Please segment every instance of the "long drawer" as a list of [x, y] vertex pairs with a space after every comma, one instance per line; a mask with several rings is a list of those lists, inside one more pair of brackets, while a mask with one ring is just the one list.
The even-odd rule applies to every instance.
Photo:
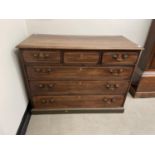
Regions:
[[123, 106], [124, 96], [118, 95], [82, 95], [74, 96], [76, 95], [71, 96], [67, 96], [67, 95], [65, 96], [34, 96], [33, 99], [33, 107], [36, 108], [46, 109], [47, 108], [55, 109], [68, 108], [108, 108], [119, 107]]
[[129, 83], [128, 81], [30, 81], [30, 83], [31, 93], [34, 95], [49, 95], [56, 94], [54, 95], [61, 94], [69, 94], [67, 95], [74, 94], [125, 94], [127, 90]]
[[27, 70], [28, 76], [30, 80], [56, 80], [54, 79], [61, 80], [91, 80], [116, 79], [129, 79], [131, 76], [133, 69], [132, 67], [60, 67], [42, 66], [27, 66]]

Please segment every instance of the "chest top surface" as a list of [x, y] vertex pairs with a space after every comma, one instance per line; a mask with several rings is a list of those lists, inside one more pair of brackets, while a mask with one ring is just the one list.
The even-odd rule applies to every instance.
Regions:
[[94, 50], [135, 50], [139, 50], [139, 51], [143, 49], [144, 48], [140, 47], [136, 44], [126, 38], [122, 36], [81, 36], [63, 35], [49, 35], [37, 34], [33, 34], [18, 45], [17, 48], [29, 48], [52, 49], [75, 49]]

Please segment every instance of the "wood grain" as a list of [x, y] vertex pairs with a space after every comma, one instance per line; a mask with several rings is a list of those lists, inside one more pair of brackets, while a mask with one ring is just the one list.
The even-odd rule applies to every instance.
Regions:
[[66, 36], [60, 35], [46, 35], [34, 34], [36, 35], [31, 35], [31, 36], [22, 42], [16, 47], [21, 48], [27, 48], [54, 49], [83, 49], [94, 50], [98, 50], [109, 49], [107, 50], [113, 49], [122, 50], [126, 49], [133, 50], [141, 50], [143, 49], [131, 41], [126, 38], [122, 36], [70, 36], [64, 35]]
[[37, 96], [33, 97], [33, 106], [34, 108], [43, 109], [41, 108], [50, 109], [55, 108], [59, 109], [66, 108], [105, 108], [116, 107], [120, 107], [122, 106], [124, 97], [120, 95], [111, 96], [109, 95], [85, 95], [79, 96], [81, 95], [75, 96], [76, 95], [69, 96], [65, 95], [67, 96]]

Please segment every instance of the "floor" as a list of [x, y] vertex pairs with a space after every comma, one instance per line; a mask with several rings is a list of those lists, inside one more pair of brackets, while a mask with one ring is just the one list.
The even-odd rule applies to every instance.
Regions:
[[93, 114], [66, 114], [36, 115], [32, 115], [27, 131], [26, 135], [83, 135], [87, 134], [85, 135], [91, 134], [89, 135], [108, 134], [117, 134], [121, 135], [128, 134], [132, 135], [139, 134], [155, 134], [155, 98], [145, 98], [135, 99], [128, 95], [125, 105], [125, 112], [123, 113], [115, 114], [113, 113], [109, 114], [105, 113]]

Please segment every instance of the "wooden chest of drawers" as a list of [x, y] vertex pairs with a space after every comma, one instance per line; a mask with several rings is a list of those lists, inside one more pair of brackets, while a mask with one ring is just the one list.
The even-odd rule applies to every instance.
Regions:
[[62, 112], [77, 112], [81, 111], [86, 112], [100, 112], [107, 111], [122, 112], [124, 109], [124, 103], [130, 85], [131, 79], [141, 51], [141, 48], [132, 42], [121, 36], [74, 36], [64, 36], [42, 35], [32, 35], [17, 46], [19, 49], [19, 54], [24, 75], [27, 90], [33, 113]]

